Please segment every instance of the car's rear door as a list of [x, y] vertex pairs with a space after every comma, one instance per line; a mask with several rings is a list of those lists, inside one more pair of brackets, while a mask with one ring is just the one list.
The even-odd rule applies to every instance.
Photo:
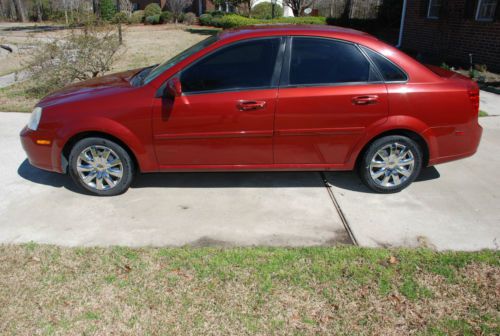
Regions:
[[158, 99], [153, 108], [153, 121], [154, 141], [157, 157], [161, 166], [184, 165], [238, 165], [273, 164], [273, 126], [281, 59], [284, 53], [284, 40], [280, 36], [239, 41], [219, 48], [181, 71], [179, 75], [183, 93], [172, 101], [168, 99]]
[[388, 118], [388, 100], [386, 86], [374, 66], [362, 51], [353, 43], [326, 38], [297, 36], [288, 38], [285, 60], [280, 84], [279, 97], [275, 120], [275, 164], [342, 164], [347, 160], [350, 150], [361, 137], [368, 126]]

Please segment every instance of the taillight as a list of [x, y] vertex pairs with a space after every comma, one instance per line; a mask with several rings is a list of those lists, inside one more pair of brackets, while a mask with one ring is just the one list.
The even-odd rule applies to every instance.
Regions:
[[472, 104], [474, 111], [474, 113], [479, 114], [479, 106], [480, 100], [479, 93], [479, 89], [475, 88], [471, 88], [468, 92], [469, 98]]

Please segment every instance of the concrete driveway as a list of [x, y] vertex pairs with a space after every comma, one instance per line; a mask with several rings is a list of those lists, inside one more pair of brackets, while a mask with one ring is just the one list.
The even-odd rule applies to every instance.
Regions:
[[74, 187], [69, 177], [43, 171], [33, 167], [27, 161], [18, 138], [19, 132], [30, 116], [22, 113], [0, 113], [0, 156], [9, 159], [0, 161], [4, 184], [0, 191], [0, 243], [16, 243], [32, 241], [73, 246], [79, 245], [178, 246], [187, 244], [196, 245], [276, 245], [291, 246], [314, 245], [333, 245], [339, 243], [351, 243], [348, 236], [319, 175], [314, 173], [275, 173], [149, 174], [140, 176], [128, 192], [117, 197], [102, 198], [81, 194]]
[[478, 154], [469, 159], [426, 169], [417, 182], [401, 193], [390, 195], [380, 195], [372, 193], [362, 185], [353, 173], [278, 172], [274, 173], [211, 173], [153, 174], [141, 175], [127, 193], [118, 197], [102, 198], [85, 195], [75, 190], [69, 177], [42, 171], [30, 166], [26, 160], [18, 139], [18, 133], [29, 117], [25, 113], [0, 113], [0, 156], [9, 160], [0, 161], [0, 170], [3, 176], [3, 186], [0, 190], [0, 243], [17, 243], [31, 241], [73, 246], [110, 245], [145, 246], [217, 245], [230, 246], [264, 245], [277, 246], [307, 246], [357, 243], [364, 246], [427, 246], [440, 249], [475, 250], [485, 248], [497, 248], [500, 244], [500, 178], [498, 172], [500, 161], [500, 118], [491, 117], [480, 119], [486, 131]]

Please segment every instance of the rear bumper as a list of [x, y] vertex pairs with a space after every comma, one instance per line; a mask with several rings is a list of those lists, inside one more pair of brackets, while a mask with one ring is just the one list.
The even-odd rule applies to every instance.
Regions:
[[[25, 127], [24, 127], [20, 134], [21, 143], [31, 165], [44, 170], [62, 173], [63, 172], [60, 161], [60, 154], [59, 154], [55, 144], [53, 134], [49, 132], [41, 130], [33, 131]], [[41, 145], [36, 143], [36, 141], [41, 139], [46, 140], [50, 140], [50, 144], [45, 144]]]
[[432, 128], [425, 132], [429, 135], [434, 138], [434, 148], [431, 148], [429, 162], [429, 166], [456, 160], [472, 156], [476, 153], [479, 146], [483, 130], [477, 121], [477, 120], [472, 123], [464, 127], [440, 127]]

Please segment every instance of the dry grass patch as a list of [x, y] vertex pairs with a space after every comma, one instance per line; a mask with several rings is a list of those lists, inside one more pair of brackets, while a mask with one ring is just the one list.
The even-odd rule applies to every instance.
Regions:
[[[122, 47], [121, 54], [108, 73], [117, 72], [161, 63], [201, 40], [207, 38], [208, 34], [215, 33], [216, 30], [199, 29], [195, 27], [189, 27], [181, 25], [159, 25], [151, 26], [138, 25], [134, 26], [123, 26], [124, 42]], [[72, 30], [67, 29], [52, 31], [42, 31], [34, 33], [31, 31], [3, 30], [0, 24], [0, 38], [6, 43], [12, 44], [20, 48], [20, 52], [3, 58], [0, 67], [0, 75], [22, 70], [25, 67], [29, 57], [37, 49], [21, 49], [27, 46], [34, 46], [54, 39], [63, 40], [72, 34]], [[33, 106], [39, 100], [29, 97], [25, 90], [30, 86], [30, 79], [25, 82], [0, 89], [0, 111], [12, 111], [27, 112], [32, 110]], [[82, 29], [77, 29], [73, 31], [77, 33]], [[12, 28], [6, 25], [7, 29]]]
[[5, 112], [31, 112], [33, 108], [38, 101], [38, 99], [31, 97], [29, 97], [26, 93], [29, 87], [29, 82], [23, 81], [4, 88], [0, 88], [0, 111]]
[[208, 37], [207, 30], [191, 28], [187, 30], [185, 26], [177, 25], [152, 25], [148, 26], [140, 25], [135, 26], [124, 26], [124, 44], [125, 50], [124, 55], [113, 65], [113, 71], [121, 71], [161, 63], [171, 58], [190, 46]]
[[64, 248], [30, 244], [19, 246], [0, 246], [0, 330], [7, 334], [113, 334], [238, 335], [242, 334], [263, 335], [411, 335], [492, 335], [500, 333], [500, 257], [500, 252], [487, 251], [472, 253], [439, 253], [428, 250], [389, 250], [348, 247], [338, 248], [230, 248], [135, 249], [123, 248]]

